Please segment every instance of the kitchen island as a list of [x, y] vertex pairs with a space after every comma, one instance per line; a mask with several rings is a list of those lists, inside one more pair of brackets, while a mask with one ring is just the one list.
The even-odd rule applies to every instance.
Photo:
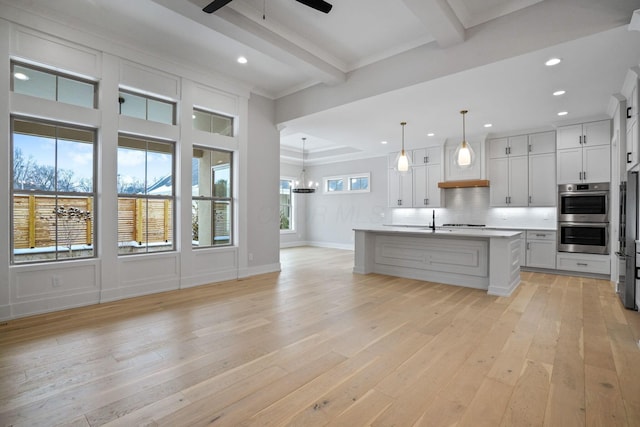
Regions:
[[376, 273], [487, 290], [490, 295], [509, 296], [520, 282], [520, 232], [483, 229], [436, 229], [413, 227], [376, 226], [355, 227], [355, 258], [353, 272], [361, 274]]

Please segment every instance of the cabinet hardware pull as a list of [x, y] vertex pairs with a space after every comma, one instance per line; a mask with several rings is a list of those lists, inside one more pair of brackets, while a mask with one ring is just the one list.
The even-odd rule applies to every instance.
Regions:
[[532, 144], [528, 144], [528, 151], [531, 152], [532, 152]]
[[586, 171], [584, 171], [583, 174], [583, 180], [584, 180], [588, 179], [586, 178], [587, 174], [586, 176]]
[[582, 144], [583, 143], [582, 140], [582, 135], [580, 135], [579, 138], [579, 143]]
[[425, 164], [429, 162], [429, 157], [427, 156], [424, 157], [424, 162]]
[[526, 247], [527, 250], [530, 250], [530, 244], [531, 243], [527, 242]]
[[400, 199], [398, 199], [398, 205], [401, 206], [402, 204], [402, 200]]
[[547, 235], [545, 234], [540, 234], [536, 233], [535, 236], [538, 237], [544, 237]]
[[508, 204], [508, 197], [505, 196], [505, 204]]
[[631, 163], [632, 162], [630, 157], [632, 153], [631, 152], [627, 152], [627, 163]]
[[428, 205], [428, 200], [426, 197], [424, 200], [424, 205]]
[[580, 266], [588, 266], [588, 265], [587, 263], [583, 263], [577, 262], [577, 265]]
[[627, 120], [628, 119], [632, 117], [632, 107], [627, 107], [626, 116]]
[[532, 202], [532, 196], [529, 196], [529, 204], [533, 203]]
[[585, 134], [583, 137], [583, 144], [587, 144], [587, 137]]

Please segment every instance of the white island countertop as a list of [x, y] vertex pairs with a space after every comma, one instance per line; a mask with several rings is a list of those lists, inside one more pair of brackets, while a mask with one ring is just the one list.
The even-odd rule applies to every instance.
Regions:
[[369, 226], [359, 226], [354, 227], [353, 231], [365, 231], [381, 233], [406, 234], [416, 234], [437, 237], [451, 237], [455, 236], [464, 237], [496, 237], [511, 238], [519, 235], [522, 231], [504, 230], [498, 230], [484, 227], [474, 228], [444, 228], [436, 227], [435, 231], [429, 227], [407, 226], [367, 225]]

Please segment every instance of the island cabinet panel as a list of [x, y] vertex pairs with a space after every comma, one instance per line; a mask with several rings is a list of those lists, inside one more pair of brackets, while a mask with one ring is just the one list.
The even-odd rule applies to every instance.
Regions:
[[487, 241], [426, 239], [419, 237], [403, 237], [380, 235], [376, 239], [375, 256], [375, 263], [382, 265], [436, 271], [483, 277], [488, 275], [488, 245]]

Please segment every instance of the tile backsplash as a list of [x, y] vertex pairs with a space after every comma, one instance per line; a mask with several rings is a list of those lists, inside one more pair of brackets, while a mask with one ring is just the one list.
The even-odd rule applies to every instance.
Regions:
[[[444, 191], [445, 201], [445, 207], [435, 209], [436, 219], [436, 226], [445, 223], [476, 224], [484, 224], [488, 226], [523, 228], [556, 228], [557, 216], [555, 207], [489, 207], [489, 188], [464, 188], [448, 189]], [[390, 208], [387, 217], [391, 219], [388, 223], [407, 225], [430, 225], [433, 209], [423, 208]]]

